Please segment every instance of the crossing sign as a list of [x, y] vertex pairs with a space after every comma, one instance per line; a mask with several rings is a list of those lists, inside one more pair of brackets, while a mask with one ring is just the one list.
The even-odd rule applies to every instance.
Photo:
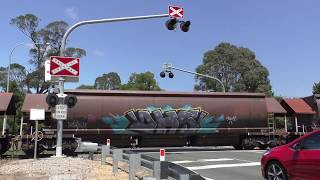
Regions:
[[170, 17], [178, 19], [179, 18], [183, 18], [184, 14], [184, 11], [182, 7], [176, 6], [169, 6], [168, 9], [168, 13]]
[[50, 59], [50, 75], [52, 76], [52, 80], [58, 80], [58, 77], [65, 77], [66, 81], [71, 81], [76, 82], [79, 80], [80, 68], [80, 59], [78, 58], [71, 57], [67, 57], [51, 56]]

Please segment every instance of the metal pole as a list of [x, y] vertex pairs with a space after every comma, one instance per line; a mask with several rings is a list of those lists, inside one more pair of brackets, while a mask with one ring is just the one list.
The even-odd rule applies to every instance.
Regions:
[[2, 135], [6, 134], [5, 133], [6, 126], [7, 120], [7, 116], [5, 112], [3, 122]]
[[217, 78], [215, 77], [202, 74], [198, 73], [183, 69], [175, 67], [174, 67], [170, 64], [164, 64], [165, 69], [166, 71], [170, 71], [172, 69], [184, 72], [198, 76], [205, 77], [211, 79], [217, 80], [221, 85], [223, 89], [223, 92], [225, 92], [225, 88], [222, 82], [223, 81], [221, 81]]
[[[63, 157], [62, 152], [62, 144], [63, 128], [63, 121], [62, 119], [58, 119], [57, 122], [57, 140], [56, 153], [56, 157]], [[59, 78], [60, 98], [61, 96], [59, 104], [64, 104], [63, 100], [64, 88], [64, 83], [65, 79], [62, 77]]]
[[[20, 46], [24, 45], [24, 43], [20, 43], [16, 45], [11, 51], [9, 57], [9, 62], [7, 70], [7, 87], [6, 92], [9, 93], [10, 80], [10, 76], [11, 66], [12, 55], [15, 49]], [[6, 134], [5, 133], [6, 126], [7, 122], [7, 116], [5, 112], [4, 117], [2, 131], [2, 135]]]
[[8, 94], [9, 90], [10, 77], [11, 65], [12, 59], [12, 55], [15, 49], [20, 46], [25, 45], [25, 43], [20, 43], [16, 45], [11, 51], [9, 57], [9, 61], [7, 73], [7, 91], [6, 91]]
[[23, 123], [24, 119], [22, 114], [20, 126], [20, 135], [22, 139], [23, 129]]
[[296, 132], [298, 132], [298, 120], [296, 114], [295, 116], [295, 120]]
[[36, 120], [36, 124], [35, 135], [35, 139], [34, 154], [34, 159], [38, 158], [37, 157], [37, 148], [38, 134], [38, 120]]
[[284, 118], [285, 118], [285, 132], [289, 132], [287, 130], [287, 123], [286, 114]]
[[60, 56], [64, 56], [66, 41], [70, 33], [75, 29], [80, 26], [90, 24], [108, 23], [113, 22], [130, 21], [135, 20], [152, 19], [158, 18], [169, 17], [169, 15], [167, 14], [161, 14], [159, 15], [155, 15], [139, 16], [127, 17], [117, 18], [103, 19], [93, 20], [81, 21], [75, 24], [68, 29], [64, 35], [62, 41], [60, 53]]
[[[117, 18], [103, 19], [93, 20], [81, 21], [75, 24], [68, 29], [64, 35], [62, 39], [62, 42], [60, 52], [60, 56], [64, 57], [65, 46], [66, 44], [67, 39], [71, 32], [77, 28], [78, 27], [84, 25], [91, 24], [108, 23], [113, 22], [130, 21], [134, 20], [153, 19], [158, 18], [169, 17], [169, 14], [162, 14], [158, 15], [153, 15], [141, 16], [127, 17]], [[62, 155], [62, 145], [63, 125], [63, 121], [64, 120], [58, 119], [57, 126], [57, 142], [56, 153], [56, 157], [61, 157]], [[61, 98], [64, 93], [64, 78], [60, 77], [59, 80], [60, 92]]]

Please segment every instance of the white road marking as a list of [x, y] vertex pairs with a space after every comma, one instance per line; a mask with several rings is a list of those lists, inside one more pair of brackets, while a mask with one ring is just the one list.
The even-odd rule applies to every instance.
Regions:
[[247, 162], [255, 162], [253, 161], [245, 160], [236, 158], [233, 159], [235, 160]]
[[260, 164], [260, 162], [253, 162], [249, 163], [243, 163], [229, 164], [225, 164], [209, 165], [201, 166], [185, 167], [191, 170], [195, 170], [210, 169], [220, 168], [233, 167], [240, 167], [255, 166], [259, 166]]
[[[207, 152], [216, 153], [223, 152], [221, 153], [230, 152], [239, 152], [252, 153], [250, 152], [259, 153], [263, 153], [267, 150], [214, 150], [208, 151], [208, 150], [206, 151], [180, 151], [166, 152], [166, 154], [177, 154], [177, 153], [181, 154], [196, 153], [194, 152], [204, 153], [202, 152], [206, 153]], [[144, 154], [149, 154], [158, 153], [160, 152], [144, 152]], [[167, 150], [170, 151], [170, 150], [171, 149]]]
[[172, 163], [181, 164], [187, 163], [202, 162], [213, 162], [226, 161], [230, 161], [235, 159], [225, 158], [219, 158], [217, 159], [201, 159], [193, 161], [189, 160], [176, 161], [172, 161]]
[[202, 176], [205, 180], [214, 180], [214, 179]]

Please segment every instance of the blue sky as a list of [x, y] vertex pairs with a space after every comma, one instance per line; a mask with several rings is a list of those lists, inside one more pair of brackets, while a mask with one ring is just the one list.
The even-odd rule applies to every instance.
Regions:
[[[150, 71], [154, 72], [161, 88], [171, 91], [192, 91], [195, 83], [193, 75], [177, 72], [174, 79], [162, 79], [158, 76], [164, 62], [170, 62], [177, 67], [193, 70], [202, 62], [204, 52], [212, 49], [221, 42], [227, 42], [253, 50], [260, 61], [269, 70], [271, 83], [275, 94], [290, 97], [298, 97], [311, 95], [313, 83], [320, 80], [319, 68], [320, 64], [320, 1], [312, 0], [301, 1], [297, 0], [285, 0], [281, 1], [275, 0], [262, 1], [250, 0], [223, 0], [183, 1], [149, 0], [121, 1], [117, 0], [111, 1], [101, 0], [97, 1], [61, 0], [50, 1], [36, 0], [23, 1], [19, 0], [3, 0], [0, 9], [1, 14], [0, 19], [1, 34], [0, 39], [0, 66], [7, 66], [10, 50], [19, 42], [30, 42], [25, 36], [14, 27], [9, 24], [11, 18], [28, 13], [36, 14], [41, 19], [40, 28], [53, 21], [60, 20], [66, 21], [71, 25], [81, 20], [167, 13], [167, 4], [182, 5], [185, 10], [185, 19], [191, 20], [192, 24], [190, 31], [186, 34], [178, 30], [174, 32], [166, 30], [164, 24], [167, 18], [148, 20], [84, 26], [74, 31], [69, 37], [69, 42], [68, 46], [79, 47], [87, 50], [87, 56], [81, 59], [81, 68], [80, 83], [67, 83], [66, 88], [72, 88], [82, 84], [93, 84], [96, 77], [104, 73], [114, 71], [120, 74], [122, 82], [127, 82], [128, 78], [132, 72], [141, 72]], [[26, 65], [29, 59], [27, 47], [18, 47], [14, 54], [14, 61]]]

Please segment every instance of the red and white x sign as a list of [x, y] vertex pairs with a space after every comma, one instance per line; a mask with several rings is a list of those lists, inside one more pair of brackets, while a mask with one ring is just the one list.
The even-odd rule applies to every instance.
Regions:
[[53, 76], [71, 76], [78, 77], [80, 73], [79, 69], [80, 65], [79, 64], [80, 60], [79, 58], [67, 57], [51, 56], [50, 61], [50, 74]]
[[182, 7], [174, 6], [169, 6], [168, 9], [169, 16], [175, 18], [183, 18], [184, 14], [184, 11]]

